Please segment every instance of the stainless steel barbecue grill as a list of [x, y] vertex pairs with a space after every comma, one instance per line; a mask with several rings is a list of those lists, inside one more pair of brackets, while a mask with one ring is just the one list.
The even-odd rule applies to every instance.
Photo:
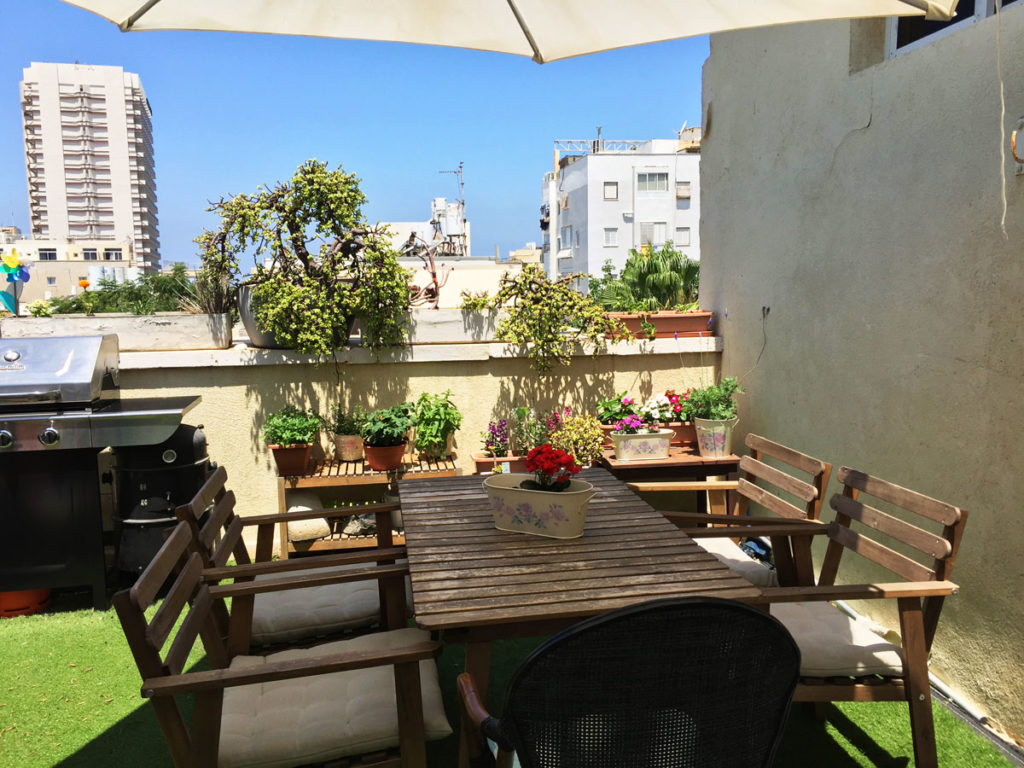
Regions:
[[159, 444], [174, 433], [186, 413], [201, 401], [198, 396], [155, 398], [122, 398], [118, 389], [119, 361], [117, 336], [0, 339], [0, 591], [89, 585], [98, 608], [106, 605], [104, 544], [96, 454], [105, 448]]

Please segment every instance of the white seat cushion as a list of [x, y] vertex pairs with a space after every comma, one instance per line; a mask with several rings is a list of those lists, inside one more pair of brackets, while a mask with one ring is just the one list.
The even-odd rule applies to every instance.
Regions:
[[[381, 612], [377, 579], [368, 579], [358, 581], [256, 594], [253, 607], [252, 639], [255, 644], [276, 644], [327, 635], [345, 630], [369, 626], [378, 621]], [[356, 564], [287, 572], [288, 574], [258, 576], [255, 581], [316, 573], [324, 574], [371, 567], [373, 564]], [[407, 607], [411, 610], [411, 588], [406, 578], [406, 593]]]
[[878, 675], [902, 675], [903, 667], [902, 651], [899, 647], [886, 641], [861, 622], [856, 621], [827, 602], [772, 603], [770, 612], [785, 625], [796, 641], [801, 653], [801, 675], [812, 677]]
[[777, 572], [751, 557], [729, 538], [725, 537], [695, 537], [694, 541], [703, 549], [713, 555], [733, 571], [757, 586], [764, 587], [778, 586]]
[[[383, 666], [225, 689], [218, 761], [219, 768], [286, 768], [395, 747], [399, 742], [393, 666]], [[266, 656], [238, 656], [231, 662], [231, 669], [254, 667], [270, 663], [342, 652], [397, 649], [430, 640], [428, 632], [407, 628], [324, 644], [313, 648], [288, 650]], [[436, 667], [431, 659], [419, 662], [426, 738], [432, 740], [446, 737], [452, 732], [444, 713]]]

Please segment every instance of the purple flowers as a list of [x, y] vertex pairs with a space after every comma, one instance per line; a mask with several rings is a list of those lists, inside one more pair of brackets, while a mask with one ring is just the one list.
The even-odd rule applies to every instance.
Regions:
[[509, 448], [509, 429], [507, 419], [501, 419], [496, 423], [491, 421], [488, 425], [487, 432], [483, 434], [485, 453], [490, 457], [507, 455]]

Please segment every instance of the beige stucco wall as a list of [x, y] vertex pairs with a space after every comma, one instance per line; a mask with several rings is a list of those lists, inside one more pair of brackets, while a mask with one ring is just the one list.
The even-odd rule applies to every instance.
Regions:
[[[121, 388], [123, 397], [201, 395], [203, 401], [185, 417], [185, 423], [204, 426], [211, 458], [226, 468], [242, 514], [269, 514], [277, 511], [277, 483], [273, 460], [258, 436], [266, 415], [291, 402], [328, 414], [334, 400], [371, 409], [413, 400], [423, 392], [437, 393], [449, 389], [463, 416], [463, 426], [456, 434], [455, 458], [460, 474], [473, 473], [472, 452], [482, 450], [481, 434], [493, 418], [507, 416], [513, 407], [528, 404], [545, 413], [560, 405], [593, 413], [598, 400], [625, 390], [641, 398], [671, 388], [681, 390], [711, 382], [720, 361], [720, 339], [665, 339], [652, 343], [618, 345], [634, 353], [575, 357], [570, 366], [540, 378], [522, 357], [488, 356], [487, 349], [505, 350], [504, 345], [459, 345], [406, 350], [403, 354], [434, 361], [313, 366], [289, 352], [252, 350], [243, 346], [224, 351], [169, 353], [121, 353]], [[322, 436], [319, 457], [334, 450], [327, 435]], [[703, 351], [680, 352], [684, 348]]]
[[[1018, 734], [1024, 734], [1024, 658], [1023, 539], [1018, 521], [1021, 493], [1024, 352], [1019, 322], [1024, 271], [1024, 181], [1008, 157], [1000, 158], [1000, 123], [1010, 131], [1024, 110], [1024, 8], [1010, 7], [1003, 15], [1001, 32], [1007, 115], [1000, 120], [995, 19], [984, 21], [889, 61], [882, 61], [880, 24], [836, 22], [714, 36], [704, 72], [705, 131], [700, 169], [703, 194], [701, 304], [720, 313], [726, 374], [742, 374], [748, 393], [740, 425], [832, 462], [862, 469], [968, 509], [971, 515], [954, 575], [963, 592], [946, 601], [931, 668], [982, 710]], [[1001, 229], [1001, 168], [1007, 172], [1006, 234]], [[850, 74], [851, 63], [879, 62]], [[762, 306], [771, 310], [762, 325]]]

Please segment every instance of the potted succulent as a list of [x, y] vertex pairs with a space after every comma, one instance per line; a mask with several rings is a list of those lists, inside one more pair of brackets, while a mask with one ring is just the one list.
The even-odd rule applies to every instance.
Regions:
[[280, 476], [297, 476], [306, 474], [309, 465], [313, 442], [322, 427], [322, 418], [314, 412], [301, 410], [290, 404], [268, 416], [262, 430], [262, 436], [272, 453]]
[[592, 465], [597, 458], [601, 457], [603, 451], [604, 437], [600, 423], [597, 418], [589, 414], [581, 414], [574, 416], [568, 416], [562, 419], [560, 426], [551, 434], [551, 446], [574, 456], [577, 463], [584, 467]]
[[659, 251], [646, 246], [639, 251], [632, 249], [621, 274], [616, 277], [612, 263], [609, 259], [602, 268], [603, 276], [590, 281], [589, 288], [592, 296], [612, 317], [622, 322], [634, 338], [667, 338], [683, 336], [709, 336], [713, 313], [698, 311], [699, 262], [689, 259], [667, 242]]
[[335, 403], [332, 408], [332, 416], [329, 426], [329, 430], [332, 434], [335, 445], [337, 460], [346, 462], [363, 461], [363, 440], [361, 434], [361, 428], [366, 419], [366, 414], [362, 406], [357, 406], [352, 412], [346, 411], [341, 403]]
[[413, 403], [404, 403], [389, 408], [379, 409], [369, 414], [361, 429], [367, 463], [373, 470], [384, 471], [394, 470], [401, 466], [411, 428], [415, 425]]
[[582, 535], [587, 508], [594, 491], [591, 483], [572, 478], [581, 469], [574, 456], [545, 443], [529, 452], [526, 458], [526, 467], [529, 474], [513, 473], [491, 475], [482, 481], [493, 511], [495, 527], [502, 530], [559, 538], [575, 538]]
[[627, 416], [615, 425], [615, 429], [611, 434], [617, 461], [645, 460], [668, 458], [671, 440], [675, 433], [670, 429], [658, 427], [657, 422], [653, 424], [645, 419], [641, 410], [641, 414]]
[[719, 383], [703, 388], [691, 390], [689, 401], [692, 405], [693, 420], [696, 428], [698, 450], [701, 455], [707, 457], [719, 457], [731, 455], [732, 432], [738, 420], [738, 405], [734, 396], [745, 393], [735, 377], [723, 377]]
[[416, 450], [430, 458], [443, 458], [451, 454], [451, 438], [462, 423], [462, 415], [451, 399], [451, 392], [448, 390], [441, 394], [435, 395], [424, 393], [418, 398], [415, 407], [416, 433]]

